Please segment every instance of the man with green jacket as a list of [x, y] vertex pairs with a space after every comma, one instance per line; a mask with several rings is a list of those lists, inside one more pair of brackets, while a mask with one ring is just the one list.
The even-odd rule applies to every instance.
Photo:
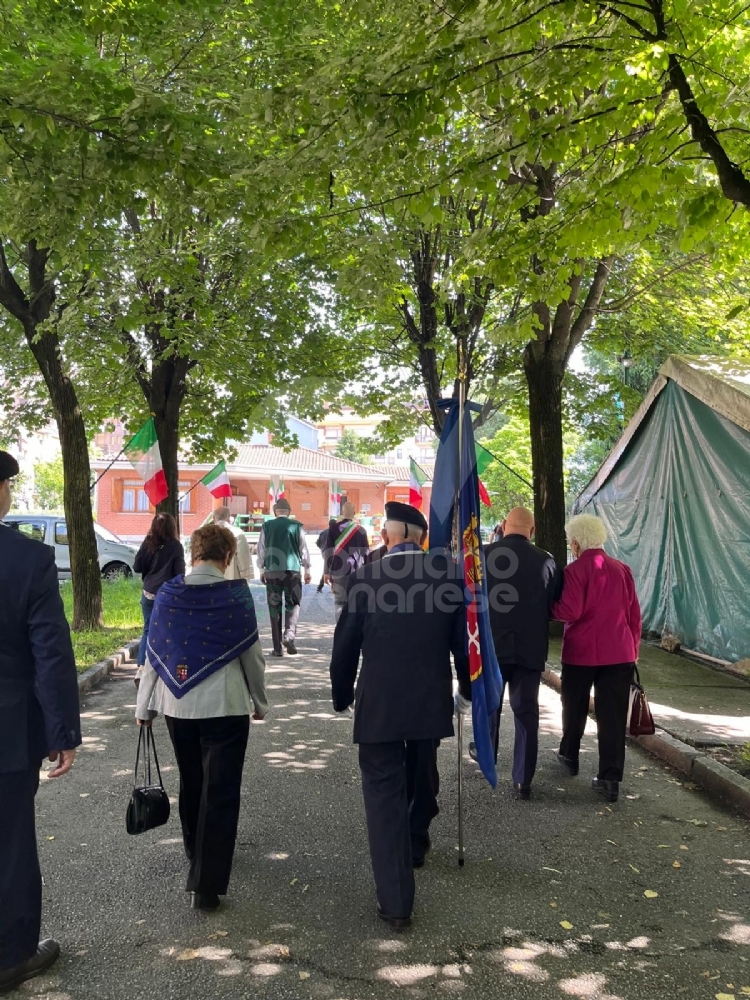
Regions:
[[265, 522], [259, 536], [257, 548], [257, 559], [261, 581], [266, 585], [273, 645], [273, 656], [283, 656], [282, 642], [281, 606], [283, 601], [285, 609], [283, 644], [289, 654], [293, 655], [297, 653], [295, 642], [302, 592], [302, 569], [306, 570], [303, 578], [306, 584], [311, 583], [310, 558], [301, 522], [291, 517], [291, 506], [285, 498], [281, 498], [273, 505], [274, 519]]

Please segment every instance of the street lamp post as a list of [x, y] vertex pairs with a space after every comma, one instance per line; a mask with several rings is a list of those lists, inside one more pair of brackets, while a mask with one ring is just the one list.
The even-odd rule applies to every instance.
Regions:
[[621, 355], [619, 355], [617, 360], [622, 366], [624, 374], [624, 382], [626, 386], [629, 386], [629, 370], [633, 367], [635, 362], [628, 349], [626, 348]]

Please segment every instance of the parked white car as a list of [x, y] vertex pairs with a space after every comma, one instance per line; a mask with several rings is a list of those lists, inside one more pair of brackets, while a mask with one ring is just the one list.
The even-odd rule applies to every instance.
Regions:
[[[40, 514], [9, 514], [3, 519], [4, 523], [30, 537], [53, 547], [55, 551], [55, 560], [60, 580], [69, 580], [71, 576], [70, 554], [66, 521], [62, 515]], [[109, 580], [132, 575], [134, 559], [137, 552], [135, 547], [124, 542], [109, 530], [95, 523], [94, 528], [96, 535], [99, 563], [103, 578]]]

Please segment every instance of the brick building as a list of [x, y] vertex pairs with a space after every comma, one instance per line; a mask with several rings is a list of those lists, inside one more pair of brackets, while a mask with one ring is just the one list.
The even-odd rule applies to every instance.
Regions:
[[[349, 499], [363, 515], [383, 515], [386, 500], [409, 501], [409, 470], [406, 466], [360, 465], [314, 449], [298, 448], [287, 452], [271, 445], [247, 444], [240, 446], [236, 459], [226, 465], [233, 491], [230, 507], [234, 513], [271, 512], [270, 486], [278, 487], [283, 481], [284, 492], [295, 514], [310, 532], [317, 532], [327, 525], [329, 515], [339, 512], [331, 496], [340, 493], [342, 503]], [[95, 506], [98, 522], [126, 540], [139, 541], [146, 535], [153, 514], [141, 482], [128, 462], [116, 461], [95, 488]], [[179, 465], [180, 492], [182, 496], [180, 533], [187, 536], [204, 521], [212, 509], [220, 504], [199, 481], [214, 465], [188, 465]], [[97, 474], [107, 467], [107, 460], [97, 460], [91, 463]], [[424, 511], [429, 509], [430, 486], [424, 488]], [[431, 475], [432, 466], [425, 469]]]

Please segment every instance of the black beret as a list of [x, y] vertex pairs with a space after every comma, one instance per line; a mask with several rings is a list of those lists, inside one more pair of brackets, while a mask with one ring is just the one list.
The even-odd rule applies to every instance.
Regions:
[[419, 527], [425, 531], [428, 527], [428, 523], [421, 511], [409, 504], [393, 501], [385, 504], [385, 520], [398, 522]]
[[20, 470], [17, 460], [7, 452], [0, 450], [0, 482], [10, 479], [18, 475]]
[[282, 497], [275, 501], [273, 505], [274, 509], [281, 509], [292, 510], [289, 502], [286, 498]]

